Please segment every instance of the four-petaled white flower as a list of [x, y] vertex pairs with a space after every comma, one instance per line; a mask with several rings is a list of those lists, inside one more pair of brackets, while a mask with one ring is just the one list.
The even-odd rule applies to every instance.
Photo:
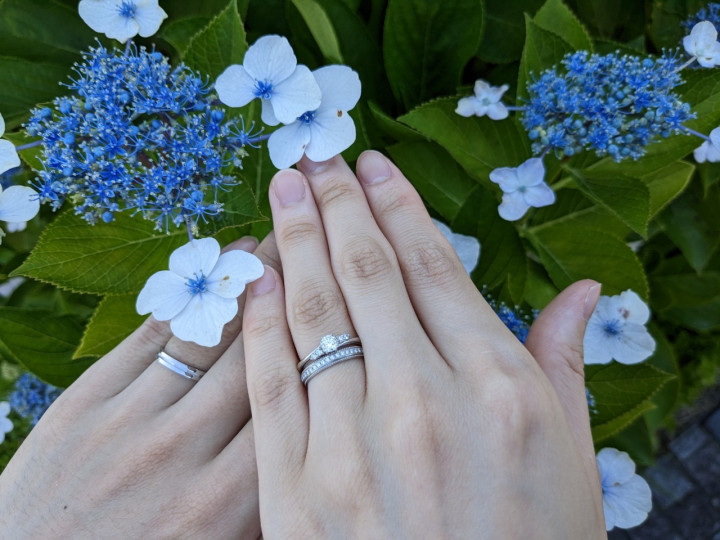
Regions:
[[[38, 194], [31, 188], [24, 186], [13, 185], [4, 190], [0, 186], [0, 220], [12, 223], [23, 222], [27, 221], [33, 218], [39, 211], [40, 204]], [[0, 242], [5, 233], [0, 229]]]
[[652, 508], [651, 491], [649, 486], [643, 478], [635, 473], [635, 464], [626, 452], [622, 452], [614, 448], [603, 448], [596, 456], [597, 463], [601, 478], [603, 497], [603, 504], [606, 526], [606, 530], [611, 530], [615, 527], [628, 528], [641, 524], [647, 517]]
[[[2, 139], [0, 142], [0, 174], [1, 174], [13, 168], [20, 166], [20, 160], [14, 144], [7, 140]], [[5, 124], [4, 119], [0, 113], [0, 137], [3, 136], [5, 129]]]
[[683, 45], [687, 53], [696, 58], [699, 64], [704, 67], [712, 67], [720, 65], [720, 44], [717, 40], [718, 34], [712, 23], [708, 21], [703, 21], [696, 24], [692, 29], [690, 34], [683, 39]]
[[474, 96], [465, 97], [460, 99], [455, 112], [460, 115], [465, 117], [476, 116], [480, 117], [485, 115], [494, 120], [501, 120], [507, 118], [509, 114], [508, 110], [501, 100], [504, 93], [508, 90], [509, 86], [506, 84], [499, 87], [495, 87], [482, 80], [477, 80], [474, 86]]
[[160, 7], [157, 0], [81, 0], [78, 7], [80, 16], [94, 31], [105, 34], [108, 38], [115, 39], [123, 43], [138, 34], [142, 37], [149, 37], [156, 33], [163, 21], [167, 17], [167, 13]]
[[450, 243], [454, 249], [461, 261], [465, 269], [469, 274], [476, 266], [479, 259], [481, 247], [479, 241], [475, 237], [453, 232], [447, 225], [433, 218], [432, 219], [433, 222]]
[[240, 107], [259, 97], [262, 101], [261, 119], [264, 123], [271, 126], [290, 123], [306, 111], [315, 109], [320, 105], [321, 91], [312, 74], [306, 66], [297, 64], [297, 60], [287, 38], [275, 35], [260, 37], [245, 53], [243, 65], [231, 65], [218, 77], [215, 86], [219, 99], [225, 104], [231, 107]]
[[4, 442], [5, 436], [8, 433], [13, 430], [13, 424], [11, 420], [7, 417], [11, 410], [10, 406], [8, 402], [2, 401], [4, 402], [0, 402], [0, 443]]
[[694, 150], [693, 154], [695, 159], [698, 163], [702, 163], [706, 161], [711, 162], [720, 162], [720, 127], [714, 129], [710, 132], [709, 139], [703, 142], [699, 147]]
[[541, 207], [553, 204], [555, 200], [555, 193], [544, 181], [545, 170], [542, 160], [538, 158], [532, 158], [515, 168], [504, 167], [493, 170], [489, 176], [491, 181], [499, 185], [503, 192], [502, 201], [498, 209], [500, 215], [504, 220], [513, 221], [519, 219], [525, 214], [530, 207]]
[[299, 161], [304, 153], [312, 161], [319, 162], [327, 160], [348, 148], [354, 142], [356, 135], [354, 122], [347, 112], [357, 104], [361, 93], [361, 84], [357, 73], [347, 66], [333, 65], [314, 70], [313, 74], [322, 93], [322, 101], [317, 108], [307, 110], [292, 123], [278, 129], [269, 136], [268, 147], [271, 160], [277, 168], [286, 168]]
[[600, 296], [595, 309], [589, 320], [584, 337], [584, 360], [586, 364], [607, 364], [613, 359], [624, 364], [636, 364], [648, 358], [655, 350], [655, 342], [645, 326], [650, 316], [650, 309], [633, 290], [627, 290], [619, 295], [611, 296]]
[[150, 277], [138, 296], [136, 306], [138, 313], [143, 314], [152, 313], [157, 320], [163, 321], [170, 320], [170, 327], [174, 335], [181, 339], [209, 347], [219, 344], [224, 325], [237, 315], [238, 307], [236, 298], [244, 291], [246, 285], [262, 276], [264, 272], [264, 266], [256, 256], [241, 250], [232, 250], [220, 255], [220, 244], [213, 238], [194, 239], [172, 252], [169, 261], [169, 271], [160, 271]]

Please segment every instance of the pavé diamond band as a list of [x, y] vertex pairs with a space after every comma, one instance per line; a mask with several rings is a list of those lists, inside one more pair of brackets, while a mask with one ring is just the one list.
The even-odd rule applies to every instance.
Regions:
[[349, 346], [360, 344], [360, 339], [356, 337], [354, 339], [348, 334], [335, 335], [329, 334], [322, 337], [318, 346], [297, 364], [297, 368], [299, 372], [302, 372], [304, 368], [308, 363], [316, 360], [323, 356]]
[[352, 345], [325, 355], [307, 365], [303, 370], [301, 374], [301, 380], [306, 387], [309, 380], [319, 373], [332, 366], [347, 360], [363, 357], [363, 350], [361, 346], [357, 345]]

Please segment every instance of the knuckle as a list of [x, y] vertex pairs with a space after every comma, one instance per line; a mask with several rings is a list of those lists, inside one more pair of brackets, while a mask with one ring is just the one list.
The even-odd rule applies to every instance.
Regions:
[[440, 287], [450, 284], [460, 276], [459, 264], [454, 254], [449, 252], [447, 248], [434, 241], [414, 244], [406, 251], [407, 255], [400, 261], [403, 268], [403, 273], [411, 284], [420, 287]]
[[272, 337], [279, 332], [285, 327], [285, 321], [283, 317], [277, 314], [255, 313], [249, 313], [244, 318], [244, 333], [247, 337], [251, 336], [256, 339], [263, 339], [268, 337]]
[[318, 225], [305, 219], [299, 219], [280, 224], [276, 230], [276, 237], [279, 244], [288, 248], [300, 245], [306, 242], [309, 237], [320, 235], [320, 230]]
[[416, 194], [408, 191], [395, 189], [391, 191], [384, 196], [380, 198], [375, 202], [377, 215], [386, 218], [393, 218], [399, 213], [406, 214], [409, 208], [411, 208], [419, 199]]
[[338, 178], [329, 178], [323, 185], [317, 194], [317, 204], [322, 209], [326, 209], [334, 205], [341, 204], [356, 197], [357, 195], [357, 188], [348, 182]]
[[286, 366], [274, 366], [266, 369], [261, 373], [256, 376], [252, 389], [254, 401], [258, 407], [268, 411], [269, 413], [273, 414], [283, 410], [286, 402], [289, 397], [286, 389], [299, 383], [299, 377], [295, 371], [293, 371]]
[[390, 256], [382, 246], [374, 238], [367, 237], [357, 239], [349, 243], [340, 254], [339, 262], [340, 272], [342, 276], [353, 281], [372, 281], [389, 277], [395, 268], [394, 256]]
[[335, 317], [344, 310], [344, 303], [339, 293], [332, 287], [327, 287], [317, 283], [302, 286], [300, 290], [294, 297], [291, 310], [293, 322], [299, 325], [313, 327], [320, 326], [324, 326], [329, 318]]

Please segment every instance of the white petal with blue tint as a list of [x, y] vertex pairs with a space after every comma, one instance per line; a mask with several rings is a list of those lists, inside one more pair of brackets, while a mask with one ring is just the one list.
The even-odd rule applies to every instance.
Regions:
[[169, 261], [169, 269], [173, 272], [187, 279], [202, 275], [208, 276], [218, 260], [221, 251], [219, 243], [214, 238], [202, 238], [193, 240], [177, 249], [171, 255]]
[[313, 74], [322, 94], [322, 102], [320, 106], [320, 110], [331, 109], [347, 111], [353, 109], [356, 105], [360, 98], [362, 86], [358, 74], [349, 67], [341, 65], [330, 65], [315, 70]]
[[529, 187], [524, 193], [524, 196], [526, 203], [533, 207], [539, 208], [553, 204], [556, 199], [555, 192], [543, 182], [543, 183]]
[[298, 121], [286, 126], [281, 127], [272, 133], [268, 141], [268, 148], [270, 157], [274, 166], [279, 169], [287, 168], [300, 161], [310, 140], [311, 134], [310, 126], [307, 123]]
[[174, 317], [184, 309], [192, 297], [186, 284], [186, 279], [171, 271], [160, 271], [150, 277], [139, 294], [136, 303], [136, 310], [141, 315], [152, 313], [157, 320], [165, 321]]
[[225, 104], [231, 107], [241, 107], [247, 104], [255, 98], [255, 81], [241, 65], [231, 65], [222, 72], [218, 77], [215, 83], [215, 89], [218, 94], [219, 99]]
[[645, 480], [635, 473], [635, 465], [629, 455], [614, 448], [603, 448], [596, 456], [598, 470], [600, 474], [603, 494], [603, 506], [607, 531], [615, 527], [626, 528], [637, 526], [645, 520], [652, 508], [652, 494], [649, 486]]
[[29, 187], [16, 185], [7, 188], [0, 193], [0, 221], [17, 222], [28, 221], [37, 215], [39, 208], [39, 204], [38, 194]]
[[2, 139], [0, 142], [0, 174], [21, 165], [20, 159], [14, 144], [7, 140]]
[[475, 268], [479, 259], [481, 247], [479, 241], [475, 237], [453, 232], [447, 225], [433, 218], [433, 222], [453, 247], [465, 269], [469, 274]]
[[175, 336], [185, 341], [191, 341], [203, 346], [210, 347], [216, 345], [220, 342], [224, 325], [235, 317], [238, 311], [237, 298], [226, 298], [213, 294], [204, 293], [193, 296], [183, 311], [171, 320], [170, 327]]
[[290, 44], [286, 38], [278, 35], [268, 35], [260, 38], [247, 50], [243, 60], [243, 65], [251, 77], [259, 81], [279, 82], [287, 78], [296, 70], [297, 60]]
[[521, 218], [529, 210], [530, 206], [526, 201], [522, 193], [518, 191], [515, 191], [510, 193], [504, 193], [502, 197], [502, 201], [498, 208], [499, 215], [504, 219], [510, 221], [514, 221]]
[[275, 118], [280, 122], [286, 124], [292, 123], [305, 112], [315, 110], [320, 106], [322, 93], [311, 71], [305, 66], [299, 65], [291, 75], [274, 86], [271, 102]]
[[244, 290], [247, 284], [260, 278], [264, 272], [264, 265], [256, 256], [241, 250], [232, 250], [221, 255], [212, 271], [207, 277], [208, 292], [213, 293], [225, 298], [237, 298]]
[[329, 159], [351, 146], [356, 137], [356, 132], [354, 122], [348, 113], [342, 110], [331, 109], [317, 110], [314, 120], [310, 124], [311, 138], [304, 153], [314, 162], [321, 162]]

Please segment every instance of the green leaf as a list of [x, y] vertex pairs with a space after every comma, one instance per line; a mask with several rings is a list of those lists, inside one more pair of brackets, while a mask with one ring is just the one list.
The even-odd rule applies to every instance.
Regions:
[[193, 16], [184, 18], [171, 20], [163, 25], [157, 35], [157, 37], [166, 41], [175, 49], [180, 56], [184, 55], [192, 38], [210, 23], [211, 18], [203, 16]]
[[373, 119], [376, 126], [383, 134], [396, 141], [422, 141], [427, 139], [419, 133], [396, 120], [383, 111], [376, 103], [370, 102], [368, 105]]
[[559, 292], [558, 288], [553, 285], [549, 277], [541, 265], [531, 260], [528, 260], [528, 269], [527, 282], [524, 300], [534, 309], [542, 309], [548, 304], [557, 296]]
[[653, 405], [650, 399], [672, 376], [646, 363], [631, 365], [625, 365], [615, 362], [602, 366], [592, 365], [585, 366], [586, 374], [586, 385], [595, 401], [594, 410], [591, 417], [593, 440], [597, 443], [619, 432], [645, 412], [651, 409]]
[[121, 295], [119, 296], [107, 296], [101, 301], [86, 328], [79, 347], [74, 353], [74, 358], [91, 357], [97, 357], [104, 356], [140, 326], [146, 317], [138, 315], [135, 307], [136, 295]]
[[651, 365], [674, 376], [651, 397], [655, 408], [645, 413], [645, 420], [650, 431], [654, 432], [664, 424], [665, 420], [676, 408], [679, 403], [680, 391], [679, 371], [676, 357], [672, 346], [663, 333], [656, 325], [649, 323], [648, 328], [656, 342], [656, 348], [654, 354], [646, 361]]
[[[591, 33], [624, 42], [636, 37], [645, 32], [646, 21], [645, 16], [645, 4], [641, 2], [629, 2], [625, 0], [604, 0], [600, 3], [596, 0], [570, 0], [571, 5], [580, 18], [588, 27]], [[677, 46], [677, 40], [671, 47]], [[662, 2], [653, 2], [657, 5]]]
[[661, 169], [642, 177], [649, 190], [650, 196], [650, 218], [653, 218], [685, 189], [689, 182], [695, 170], [695, 166], [690, 163], [682, 161], [677, 161]]
[[448, 222], [453, 220], [477, 185], [443, 148], [436, 144], [428, 142], [403, 142], [387, 148], [396, 165], [400, 168], [430, 206], [434, 209]]
[[[212, 235], [228, 227], [241, 227], [257, 221], [262, 221], [266, 219], [259, 209], [257, 200], [249, 181], [238, 179], [238, 184], [232, 187], [230, 192], [218, 194], [218, 200], [223, 206], [223, 211], [219, 216], [200, 228], [203, 236]], [[259, 154], [263, 151], [257, 148], [252, 154]], [[243, 167], [247, 166], [248, 158], [243, 159]]]
[[330, 63], [343, 63], [343, 57], [340, 48], [339, 41], [332, 23], [327, 14], [318, 0], [292, 0], [292, 2], [301, 14], [320, 49], [326, 61]]
[[[649, 466], [652, 465], [654, 458], [652, 439], [644, 416], [640, 416], [616, 434], [602, 441], [602, 447], [611, 447], [629, 453], [632, 459], [638, 464]], [[645, 415], [652, 414], [654, 409], [647, 410]]]
[[394, 94], [406, 109], [431, 98], [454, 93], [459, 82], [464, 67], [477, 51], [482, 33], [483, 19], [482, 3], [475, 0], [447, 0], [440, 2], [433, 0], [389, 0], [384, 24], [383, 47], [386, 72]]
[[241, 63], [247, 46], [244, 28], [238, 12], [237, 0], [230, 0], [226, 7], [203, 29], [193, 37], [181, 58], [187, 65], [204, 73], [214, 80], [230, 65]]
[[716, 331], [720, 329], [720, 273], [716, 271], [707, 271], [699, 275], [688, 268], [686, 273], [669, 273], [651, 276], [651, 283], [653, 291], [662, 301], [657, 312], [659, 317], [700, 332]]
[[73, 354], [82, 334], [82, 320], [73, 315], [59, 315], [50, 311], [21, 308], [0, 307], [0, 345], [11, 354], [14, 360], [50, 384], [61, 387], [68, 387], [94, 360], [85, 358], [74, 359]]
[[608, 295], [617, 294], [627, 289], [631, 289], [647, 300], [648, 296], [648, 287], [643, 268], [634, 252], [623, 240], [602, 230], [583, 225], [556, 221], [531, 228], [527, 232], [528, 237], [536, 248], [545, 267], [557, 288], [563, 289], [575, 281], [586, 278], [591, 278], [603, 284], [603, 292]]
[[571, 45], [572, 49], [592, 51], [593, 48], [591, 39], [587, 31], [579, 20], [565, 4], [560, 0], [547, 0], [533, 18], [533, 22], [542, 28], [555, 34]]
[[486, 21], [480, 46], [477, 53], [480, 58], [490, 63], [507, 63], [519, 60], [522, 52], [525, 36], [525, 25], [523, 13], [528, 13], [531, 17], [539, 7], [543, 4], [543, 0], [527, 0], [519, 1], [497, 0], [484, 0], [485, 16]]

